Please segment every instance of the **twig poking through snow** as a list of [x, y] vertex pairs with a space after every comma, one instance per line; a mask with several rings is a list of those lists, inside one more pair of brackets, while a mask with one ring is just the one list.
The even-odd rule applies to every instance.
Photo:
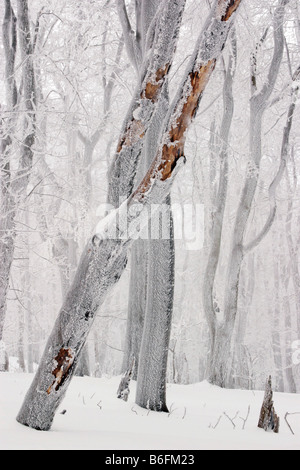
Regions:
[[249, 404], [248, 408], [248, 412], [247, 415], [245, 419], [241, 417], [238, 418], [241, 419], [243, 421], [243, 425], [242, 430], [245, 430], [245, 426], [247, 421], [249, 417], [251, 408]]

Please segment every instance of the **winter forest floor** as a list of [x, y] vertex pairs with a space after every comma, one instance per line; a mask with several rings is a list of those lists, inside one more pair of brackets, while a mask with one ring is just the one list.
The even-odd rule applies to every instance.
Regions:
[[[189, 386], [169, 385], [168, 390], [168, 404], [171, 414], [157, 414], [140, 408], [134, 403], [135, 391], [135, 382], [131, 386], [131, 392], [128, 403], [116, 399], [116, 392], [121, 378], [74, 378], [61, 407], [56, 415], [51, 432], [39, 432], [19, 425], [15, 418], [33, 376], [28, 374], [0, 373], [0, 450], [169, 450], [300, 450], [300, 414], [292, 415], [288, 417], [294, 436], [284, 420], [286, 413], [300, 413], [300, 394], [296, 395], [274, 393], [275, 409], [281, 420], [280, 434], [268, 433], [256, 428], [264, 393], [256, 391], [224, 390], [212, 386], [205, 382]], [[249, 418], [245, 421], [250, 407]]]

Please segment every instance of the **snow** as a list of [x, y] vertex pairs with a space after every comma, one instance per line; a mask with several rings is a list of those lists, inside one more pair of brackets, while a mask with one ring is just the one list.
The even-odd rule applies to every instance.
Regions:
[[[33, 378], [31, 374], [0, 373], [0, 450], [7, 450], [225, 450], [300, 450], [300, 415], [289, 415], [289, 424], [296, 435], [293, 436], [284, 419], [286, 413], [300, 412], [300, 395], [274, 393], [275, 410], [281, 419], [281, 429], [278, 435], [258, 429], [257, 425], [264, 392], [258, 391], [225, 390], [212, 386], [206, 382], [189, 386], [177, 385], [168, 385], [167, 395], [170, 414], [149, 412], [135, 405], [135, 382], [131, 382], [131, 392], [127, 403], [115, 398], [121, 377], [96, 379], [87, 377], [73, 379], [62, 404], [55, 418], [51, 431], [43, 432], [32, 430], [17, 423], [15, 419], [27, 390]], [[244, 420], [250, 405], [250, 414], [243, 431]], [[230, 419], [234, 421], [235, 429]]]

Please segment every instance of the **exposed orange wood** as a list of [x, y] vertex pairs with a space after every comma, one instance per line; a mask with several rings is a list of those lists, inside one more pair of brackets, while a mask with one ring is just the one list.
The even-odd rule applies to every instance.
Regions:
[[161, 171], [161, 179], [163, 181], [170, 177], [178, 159], [184, 155], [184, 147], [186, 136], [186, 132], [196, 113], [199, 103], [199, 101], [216, 64], [216, 60], [214, 58], [198, 70], [190, 74], [191, 91], [184, 104], [181, 114], [177, 119], [175, 124], [172, 127], [169, 133], [170, 145], [164, 145], [162, 155], [161, 163], [157, 171]]
[[[145, 136], [146, 129], [142, 121], [138, 120], [133, 117], [129, 123], [124, 134], [121, 138], [118, 145], [117, 154], [121, 152], [124, 145], [129, 147], [135, 144], [142, 138]], [[168, 72], [171, 64], [167, 64], [166, 66], [160, 69], [156, 72], [154, 80], [151, 80], [147, 82], [144, 89], [140, 95], [141, 99], [146, 99], [152, 102], [152, 103], [156, 103], [159, 97], [160, 92], [164, 82], [164, 79]]]
[[51, 392], [54, 385], [56, 392], [67, 376], [69, 370], [73, 363], [74, 359], [70, 348], [66, 349], [62, 348], [55, 359], [57, 363], [57, 367], [53, 370], [52, 374], [55, 378], [51, 386], [48, 388], [47, 392], [48, 396]]

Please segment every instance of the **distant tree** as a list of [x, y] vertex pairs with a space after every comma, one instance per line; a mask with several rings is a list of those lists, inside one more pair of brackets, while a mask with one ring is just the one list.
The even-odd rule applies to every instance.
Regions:
[[[6, 314], [6, 305], [9, 286], [9, 280], [13, 259], [16, 236], [15, 223], [17, 213], [29, 183], [33, 163], [34, 149], [36, 134], [36, 89], [33, 52], [33, 43], [30, 26], [27, 0], [18, 0], [17, 4], [18, 10], [16, 18], [10, 0], [5, 0], [5, 13], [3, 25], [3, 40], [6, 62], [7, 120], [2, 118], [1, 133], [1, 194], [0, 245], [1, 269], [0, 278], [0, 340], [2, 340], [4, 322]], [[13, 171], [12, 160], [12, 153], [15, 135], [15, 126], [17, 115], [17, 108], [22, 106], [24, 110], [21, 114], [23, 118], [23, 129], [18, 158], [18, 166], [17, 171]], [[17, 36], [19, 36], [19, 45], [22, 63], [22, 76], [21, 87], [22, 93], [18, 90], [16, 82], [15, 67], [17, 48]], [[4, 367], [0, 363], [0, 370]]]

